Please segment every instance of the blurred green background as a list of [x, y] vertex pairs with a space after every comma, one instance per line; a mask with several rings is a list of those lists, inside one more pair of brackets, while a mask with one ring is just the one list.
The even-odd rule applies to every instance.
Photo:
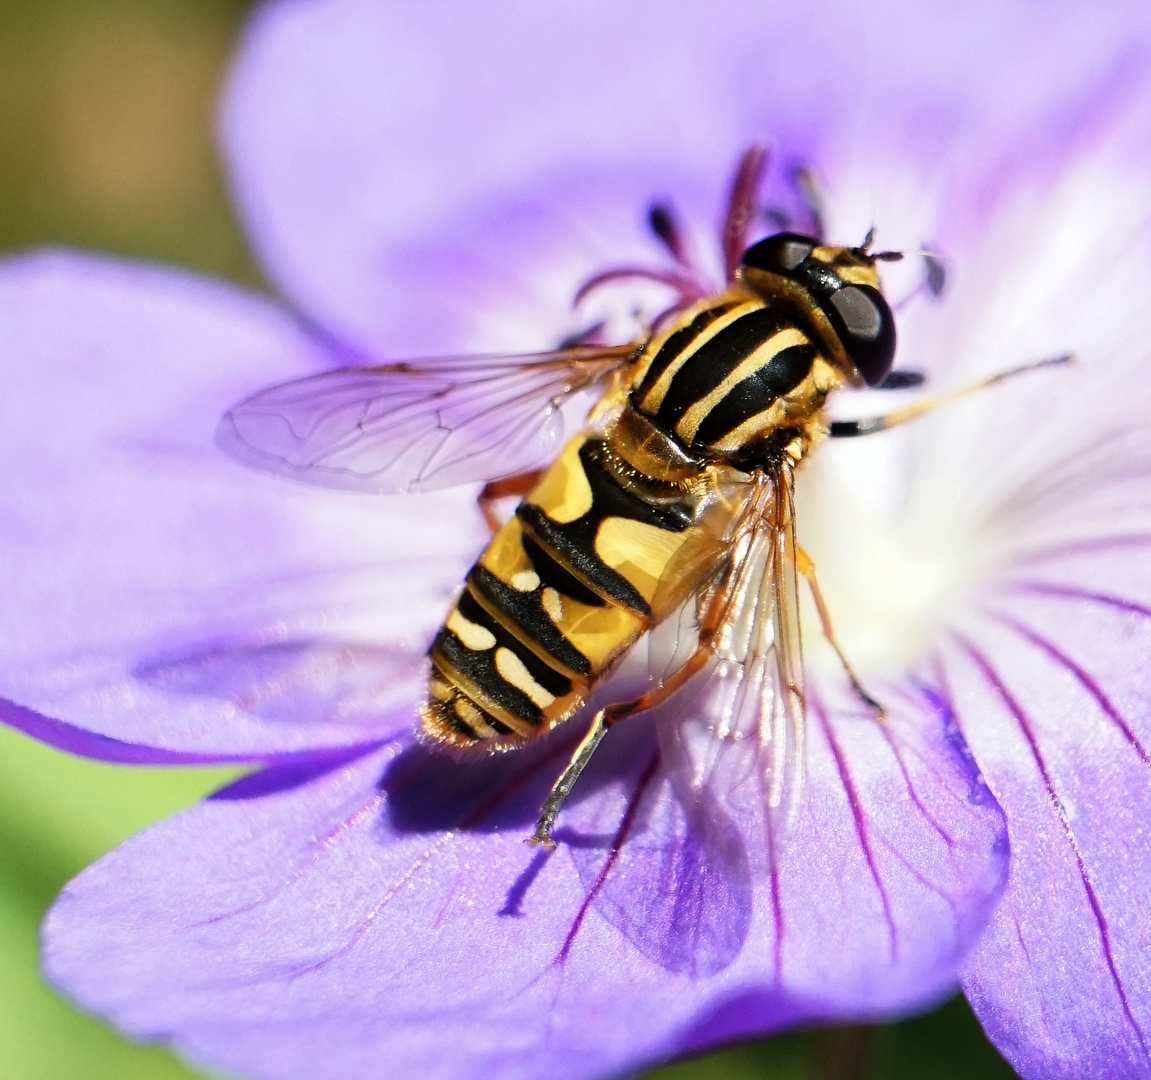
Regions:
[[[89, 247], [181, 264], [256, 287], [265, 287], [232, 216], [212, 141], [214, 99], [248, 6], [241, 0], [0, 0], [0, 248], [9, 251], [47, 243]], [[194, 801], [232, 775], [219, 770], [123, 769], [68, 758], [0, 729], [0, 1080], [190, 1080], [198, 1075], [161, 1048], [132, 1045], [69, 1007], [39, 981], [36, 956], [38, 922], [58, 890], [81, 868], [138, 829]], [[993, 1080], [1015, 1076], [985, 1039], [961, 998], [927, 1016], [881, 1028], [840, 1028], [748, 1045], [657, 1071], [648, 1080], [926, 1080]]]

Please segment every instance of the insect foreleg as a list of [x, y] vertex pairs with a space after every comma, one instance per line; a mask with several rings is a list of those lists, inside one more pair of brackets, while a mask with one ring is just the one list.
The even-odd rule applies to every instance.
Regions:
[[878, 719], [882, 720], [885, 716], [885, 710], [865, 689], [855, 673], [835, 635], [828, 609], [818, 584], [814, 563], [802, 548], [796, 547], [796, 570], [808, 582], [821, 623], [824, 635], [835, 651], [857, 695], [867, 706], [875, 711]]
[[834, 421], [830, 424], [829, 435], [833, 438], [855, 437], [884, 431], [932, 411], [937, 408], [988, 388], [1002, 381], [1032, 370], [1069, 363], [1074, 359], [1072, 353], [1048, 358], [1004, 371], [957, 390], [944, 394], [927, 398], [906, 407], [881, 416], [848, 421]]
[[897, 369], [890, 372], [883, 382], [873, 388], [880, 390], [900, 390], [918, 387], [924, 383], [925, 377], [923, 373], [916, 371]]
[[493, 535], [498, 532], [502, 524], [495, 512], [495, 503], [501, 499], [515, 496], [521, 498], [527, 495], [535, 486], [543, 470], [535, 470], [488, 482], [477, 497], [477, 503], [481, 512]]

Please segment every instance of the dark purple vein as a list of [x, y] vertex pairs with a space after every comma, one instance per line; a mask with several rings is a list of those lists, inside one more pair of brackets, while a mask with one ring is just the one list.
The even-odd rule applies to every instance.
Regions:
[[828, 716], [821, 703], [813, 698], [810, 703], [824, 730], [846, 793], [853, 818], [855, 830], [882, 904], [889, 932], [891, 962], [895, 962], [898, 957], [898, 938], [890, 901], [880, 876], [867, 830], [860, 798], [849, 771], [845, 757], [832, 731]]
[[661, 757], [656, 749], [631, 795], [619, 826], [612, 840], [608, 855], [595, 881], [585, 896], [561, 948], [554, 961], [558, 965], [563, 964], [568, 956], [592, 902], [603, 886], [610, 872], [618, 860], [620, 852], [634, 824], [640, 802], [656, 772]]
[[778, 865], [773, 853], [770, 874], [772, 908], [776, 928], [774, 948], [775, 974], [775, 981], [777, 986], [782, 985], [783, 947], [785, 928], [782, 903], [780, 878]]
[[1019, 556], [1019, 562], [1038, 562], [1061, 558], [1068, 555], [1090, 553], [1111, 548], [1130, 546], [1136, 547], [1151, 546], [1151, 532], [1090, 538], [1037, 549]]
[[1151, 756], [1122, 714], [1090, 674], [1052, 642], [1031, 628], [1011, 617], [1001, 613], [992, 611], [993, 617], [1044, 652], [1058, 664], [1071, 673], [1118, 729], [1125, 739], [1136, 752], [1145, 765], [1151, 765]]
[[775, 981], [777, 986], [782, 985], [782, 957], [784, 933], [785, 929], [779, 868], [779, 853], [780, 841], [776, 834], [775, 826], [766, 795], [763, 769], [756, 769], [757, 777], [763, 804], [767, 811], [763, 818], [768, 859], [771, 900], [775, 931], [773, 952], [775, 968]]
[[920, 883], [926, 891], [933, 893], [946, 903], [957, 917], [958, 922], [958, 910], [955, 898], [945, 891], [943, 887], [930, 879], [920, 870], [886, 837], [880, 836], [879, 841], [885, 850], [904, 867], [908, 874]]
[[1018, 725], [1027, 743], [1036, 766], [1043, 780], [1048, 798], [1072, 850], [1089, 905], [1098, 929], [1106, 963], [1116, 992], [1125, 1015], [1135, 1034], [1145, 1058], [1151, 1057], [1143, 1031], [1135, 1018], [1118, 970], [1111, 942], [1111, 932], [1100, 901], [1086, 867], [1086, 861], [1057, 792], [1046, 762], [1041, 752], [1030, 720], [1019, 703], [1008, 689], [988, 659], [971, 641], [956, 633], [955, 641], [979, 670], [988, 684], [1002, 701]]
[[907, 791], [912, 802], [921, 815], [939, 835], [949, 850], [954, 850], [955, 840], [928, 810], [922, 801], [912, 781], [910, 772], [901, 750], [888, 724], [881, 722], [876, 724], [892, 753], [903, 777]]
[[1083, 589], [1077, 586], [1037, 581], [1012, 581], [1006, 586], [1013, 591], [1024, 592], [1053, 597], [1086, 601], [1112, 607], [1130, 614], [1151, 618], [1151, 608], [1133, 601], [1110, 594]]

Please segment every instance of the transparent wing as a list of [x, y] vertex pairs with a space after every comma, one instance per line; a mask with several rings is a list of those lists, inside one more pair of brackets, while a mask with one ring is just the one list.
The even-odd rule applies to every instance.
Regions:
[[655, 633], [671, 637], [676, 655], [669, 659], [667, 642], [655, 651], [664, 672], [677, 666], [688, 644], [711, 624], [717, 636], [716, 657], [707, 677], [696, 680], [666, 723], [659, 725], [662, 751], [682, 795], [717, 802], [746, 822], [750, 815], [764, 819], [769, 847], [774, 848], [786, 833], [800, 800], [805, 764], [805, 701], [795, 558], [792, 473], [788, 467], [768, 476], [757, 477], [749, 487], [747, 504], [718, 575], [697, 603]]
[[[666, 688], [692, 669], [703, 638], [717, 634], [718, 656], [657, 708], [654, 729], [660, 745], [655, 759], [645, 731], [623, 724], [610, 737], [636, 741], [618, 748], [602, 793], [566, 808], [563, 820], [573, 863], [596, 910], [646, 956], [665, 969], [697, 978], [723, 972], [742, 954], [753, 927], [761, 889], [776, 860], [800, 792], [803, 773], [804, 701], [800, 660], [790, 470], [732, 484], [720, 514], [704, 528], [718, 545], [709, 571], [694, 578], [698, 590], [650, 634], [650, 676]], [[671, 588], [678, 571], [673, 564], [665, 575]], [[627, 843], [618, 843], [626, 826]]]
[[375, 493], [417, 492], [509, 476], [541, 464], [554, 452], [563, 433], [560, 406], [571, 394], [600, 384], [635, 355], [635, 346], [579, 347], [522, 356], [461, 357], [336, 370], [264, 389], [227, 411], [217, 430], [217, 444], [242, 463], [320, 486]]

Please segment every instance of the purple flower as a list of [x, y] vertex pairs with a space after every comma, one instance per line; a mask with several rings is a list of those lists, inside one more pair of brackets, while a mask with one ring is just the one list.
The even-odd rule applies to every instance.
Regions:
[[[296, 309], [176, 272], [54, 252], [10, 260], [0, 270], [6, 389], [1, 405], [2, 719], [64, 749], [118, 762], [256, 762], [255, 773], [106, 856], [66, 888], [44, 926], [47, 974], [78, 1001], [137, 1037], [163, 1038], [205, 1065], [258, 1077], [609, 1076], [730, 1039], [820, 1020], [893, 1016], [933, 1004], [960, 982], [992, 1038], [1024, 1077], [1151, 1077], [1151, 929], [1141, 887], [1151, 869], [1151, 558], [1149, 223], [1147, 29], [1142, 12], [997, 4], [951, 13], [916, 5], [822, 5], [788, 16], [752, 3], [675, 11], [650, 3], [504, 6], [299, 0], [265, 7], [251, 26], [224, 103], [224, 141], [240, 206], [264, 264]], [[632, 303], [602, 294], [572, 315], [573, 289], [604, 266], [658, 259], [642, 213], [653, 197], [676, 199], [704, 265], [719, 265], [710, 237], [730, 163], [753, 141], [772, 143], [777, 181], [792, 163], [810, 162], [825, 181], [829, 236], [852, 244], [874, 224], [884, 248], [936, 247], [952, 269], [942, 303], [913, 299], [901, 311], [901, 363], [946, 388], [1042, 356], [1075, 350], [1079, 366], [1029, 375], [884, 436], [823, 448], [803, 474], [801, 538], [816, 558], [847, 648], [891, 709], [884, 726], [847, 704], [819, 641], [808, 643], [814, 691], [806, 797], [782, 855], [769, 860], [760, 798], [738, 748], [700, 792], [673, 768], [677, 713], [613, 730], [564, 812], [551, 857], [521, 843], [571, 739], [472, 765], [436, 757], [411, 737], [425, 647], [485, 534], [470, 491], [387, 500], [310, 490], [239, 469], [211, 445], [218, 414], [252, 389], [356, 358], [543, 347]], [[916, 259], [888, 274], [893, 297], [915, 290]], [[866, 414], [890, 404], [866, 398], [837, 404]]]

